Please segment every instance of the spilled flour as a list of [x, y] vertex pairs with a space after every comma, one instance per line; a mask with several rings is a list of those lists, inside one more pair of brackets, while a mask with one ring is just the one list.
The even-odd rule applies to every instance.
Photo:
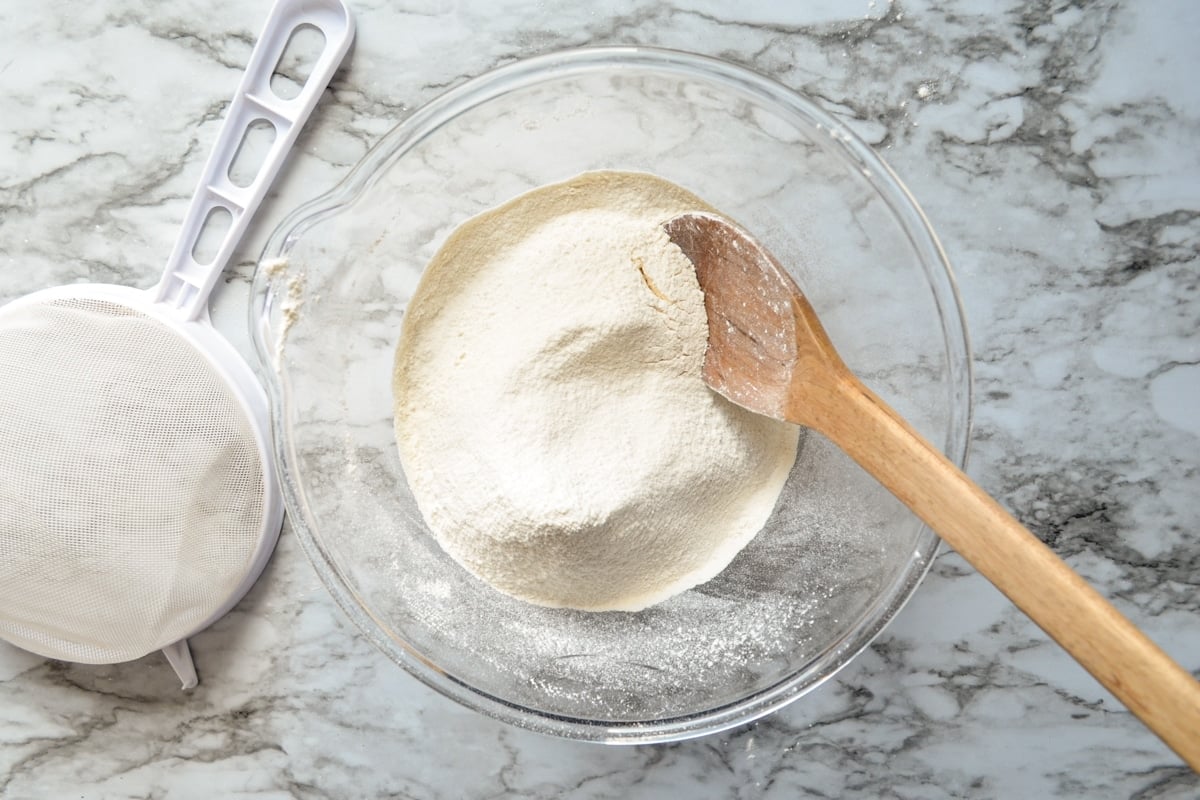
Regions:
[[592, 610], [640, 610], [719, 574], [768, 519], [796, 456], [798, 428], [741, 410], [707, 388], [700, 375], [708, 335], [704, 304], [691, 262], [670, 241], [660, 225], [679, 212], [711, 209], [697, 197], [667, 181], [644, 173], [596, 172], [534, 190], [461, 225], [432, 259], [408, 308], [394, 362], [395, 431], [405, 474], [422, 514], [444, 549], [466, 569], [504, 593], [541, 605]]
[[[280, 322], [274, 350], [276, 368], [283, 364], [283, 354], [288, 335], [298, 321], [304, 305], [304, 297], [306, 286], [306, 277], [303, 273], [288, 276], [286, 283], [286, 293], [280, 305]], [[264, 261], [263, 265], [266, 276], [273, 281], [288, 274], [289, 262], [287, 258], [276, 258]]]

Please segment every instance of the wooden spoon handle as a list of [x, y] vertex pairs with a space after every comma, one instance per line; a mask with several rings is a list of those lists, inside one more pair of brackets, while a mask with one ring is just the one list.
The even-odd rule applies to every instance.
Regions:
[[812, 405], [813, 393], [805, 393], [809, 405], [801, 414], [811, 426], [825, 434], [885, 486], [1055, 640], [1195, 770], [1200, 773], [1200, 684], [1041, 542], [847, 370], [836, 388]]

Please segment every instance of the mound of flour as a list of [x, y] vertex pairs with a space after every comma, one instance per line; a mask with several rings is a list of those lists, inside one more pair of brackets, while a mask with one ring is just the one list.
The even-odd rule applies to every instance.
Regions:
[[684, 211], [711, 210], [704, 202], [676, 185], [644, 173], [596, 172], [534, 190], [461, 225], [434, 257], [409, 305], [396, 354], [394, 378], [395, 428], [404, 471], [419, 508], [443, 548], [466, 569], [504, 593], [541, 605], [592, 610], [638, 610], [714, 577], [759, 530], [773, 509], [796, 455], [798, 428], [744, 411], [708, 389], [700, 376], [708, 333], [703, 298], [691, 264], [660, 227], [669, 218]]

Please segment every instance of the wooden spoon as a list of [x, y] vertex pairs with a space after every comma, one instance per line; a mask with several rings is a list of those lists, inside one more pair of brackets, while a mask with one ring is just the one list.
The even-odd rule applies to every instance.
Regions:
[[777, 261], [746, 232], [721, 218], [699, 213], [678, 216], [664, 225], [669, 237], [693, 263], [705, 298], [710, 337], [702, 374], [707, 385], [732, 401], [757, 413], [813, 428], [825, 435], [879, 481], [996, 586], [1192, 767], [1200, 773], [1200, 684], [852, 374], [841, 360], [801, 290]]

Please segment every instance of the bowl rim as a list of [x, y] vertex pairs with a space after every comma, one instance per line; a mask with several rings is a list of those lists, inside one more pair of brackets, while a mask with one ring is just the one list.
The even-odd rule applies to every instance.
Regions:
[[678, 741], [721, 732], [764, 717], [822, 685], [863, 651], [905, 606], [930, 569], [941, 542], [926, 526], [921, 526], [911, 558], [872, 608], [848, 626], [844, 635], [812, 659], [804, 668], [746, 697], [699, 712], [647, 721], [593, 720], [530, 709], [481, 690], [442, 669], [405, 641], [390, 635], [321, 545], [302, 487], [290, 465], [299, 462], [285, 425], [286, 376], [277, 369], [270, 319], [278, 297], [273, 285], [271, 264], [287, 256], [304, 232], [355, 202], [397, 160], [456, 116], [504, 93], [597, 70], [646, 70], [715, 82], [803, 118], [813, 128], [825, 131], [864, 171], [917, 252], [929, 283], [948, 348], [961, 343], [961, 353], [948, 352], [949, 424], [942, 448], [953, 462], [964, 469], [973, 423], [972, 349], [957, 282], [947, 256], [930, 223], [910, 191], [878, 154], [848, 127], [794, 89], [742, 66], [709, 56], [655, 47], [618, 45], [577, 47], [518, 60], [471, 78], [426, 103], [389, 130], [335, 186], [288, 213], [270, 235], [254, 271], [249, 318], [253, 344], [270, 403], [274, 452], [288, 516], [307, 557], [331, 596], [369, 641], [420, 682], [462, 705], [515, 726], [565, 738], [611, 744], [640, 744]]

